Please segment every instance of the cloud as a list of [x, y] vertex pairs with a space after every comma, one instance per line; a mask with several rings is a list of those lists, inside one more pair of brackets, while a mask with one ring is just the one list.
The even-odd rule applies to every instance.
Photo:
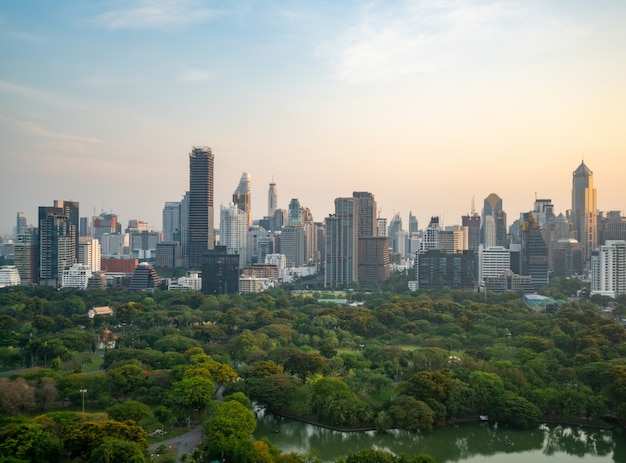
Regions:
[[331, 61], [336, 78], [347, 83], [370, 82], [451, 68], [459, 62], [474, 56], [481, 58], [503, 52], [537, 50], [566, 45], [572, 37], [584, 35], [584, 29], [561, 18], [552, 18], [537, 10], [532, 10], [532, 4], [496, 1], [444, 0], [408, 0], [400, 2], [372, 2], [362, 7], [358, 14], [336, 34], [320, 45], [318, 52]]
[[84, 153], [88, 151], [89, 147], [99, 144], [103, 141], [93, 137], [85, 137], [76, 135], [53, 132], [45, 129], [31, 122], [23, 121], [15, 121], [14, 124], [23, 132], [43, 140], [45, 148], [52, 150], [61, 150], [67, 152], [80, 153]]
[[218, 11], [204, 7], [197, 0], [135, 0], [128, 2], [121, 2], [118, 7], [100, 14], [93, 18], [94, 22], [103, 27], [116, 30], [125, 29], [157, 29], [178, 27], [205, 21], [222, 14]]

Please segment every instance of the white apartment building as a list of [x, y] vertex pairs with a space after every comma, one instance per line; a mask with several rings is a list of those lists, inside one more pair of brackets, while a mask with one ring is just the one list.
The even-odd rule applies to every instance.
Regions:
[[99, 240], [92, 238], [81, 238], [78, 251], [78, 263], [89, 267], [92, 272], [93, 273], [101, 271], [101, 246]]
[[17, 286], [21, 285], [21, 281], [19, 272], [16, 266], [2, 266], [0, 269], [0, 288], [8, 286]]
[[498, 277], [508, 270], [510, 270], [510, 251], [502, 246], [493, 246], [485, 247], [480, 244], [478, 254], [478, 280], [480, 286], [484, 286], [485, 277]]
[[64, 270], [62, 277], [61, 287], [65, 288], [66, 287], [85, 289], [87, 288], [89, 278], [92, 276], [92, 272], [89, 266], [81, 264], [74, 264], [69, 268]]
[[607, 240], [605, 244], [596, 249], [592, 254], [591, 259], [591, 295], [598, 294], [608, 296], [614, 298], [621, 294], [626, 294], [626, 241], [622, 240]]

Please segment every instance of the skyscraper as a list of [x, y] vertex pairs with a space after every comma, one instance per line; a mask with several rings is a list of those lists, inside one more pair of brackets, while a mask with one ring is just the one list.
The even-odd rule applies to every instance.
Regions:
[[483, 226], [481, 232], [481, 241], [485, 247], [494, 246], [501, 246], [506, 247], [508, 244], [506, 235], [507, 231], [507, 227], [506, 214], [503, 210], [503, 201], [497, 194], [493, 193], [484, 199], [483, 218], [482, 222]]
[[163, 241], [168, 242], [180, 241], [181, 215], [181, 202], [165, 202], [165, 204], [162, 213], [162, 225]]
[[539, 224], [533, 213], [524, 214], [524, 220], [521, 225], [522, 226], [521, 239], [521, 263], [522, 271], [520, 275], [531, 276], [533, 286], [536, 291], [548, 284], [549, 276], [549, 263], [548, 248], [541, 234]]
[[17, 212], [16, 223], [15, 236], [18, 237], [27, 226], [27, 220], [25, 214], [22, 212]]
[[247, 214], [233, 203], [228, 207], [221, 206], [220, 213], [220, 245], [223, 246], [228, 254], [237, 254], [239, 257], [239, 265], [242, 269], [246, 262], [246, 250], [247, 242], [248, 222]]
[[190, 179], [188, 210], [188, 225], [187, 230], [188, 234], [186, 263], [188, 268], [195, 269], [200, 269], [206, 252], [214, 248], [215, 233], [214, 226], [214, 158], [211, 148], [195, 146], [189, 155]]
[[240, 210], [246, 213], [247, 217], [247, 225], [249, 228], [252, 224], [251, 199], [251, 181], [250, 176], [247, 172], [243, 172], [240, 179], [238, 186], [233, 194], [232, 201]]
[[358, 281], [358, 224], [359, 198], [335, 198], [335, 214], [325, 218], [326, 237], [325, 282], [325, 287], [344, 287], [352, 281]]
[[583, 161], [573, 173], [572, 202], [571, 220], [577, 233], [577, 238], [583, 250], [583, 258], [587, 261], [590, 257], [592, 252], [597, 246], [597, 212], [596, 201], [597, 193], [593, 186], [593, 174]]
[[78, 255], [78, 203], [66, 201], [55, 201], [53, 206], [43, 206], [39, 208], [39, 284], [58, 287], [61, 282], [63, 271], [74, 263]]
[[277, 195], [277, 188], [276, 183], [273, 182], [269, 184], [268, 195], [268, 212], [267, 217], [273, 217], [277, 209], [278, 198]]
[[370, 237], [377, 236], [377, 205], [373, 194], [368, 192], [353, 192], [353, 197], [359, 199], [358, 222], [358, 233], [359, 237]]

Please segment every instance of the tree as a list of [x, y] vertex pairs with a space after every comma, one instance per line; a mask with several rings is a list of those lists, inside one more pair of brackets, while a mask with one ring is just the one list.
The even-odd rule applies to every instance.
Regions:
[[34, 388], [28, 384], [24, 379], [20, 377], [12, 381], [5, 377], [0, 377], [0, 411], [8, 415], [16, 415], [25, 411], [32, 410], [36, 405]]
[[101, 445], [108, 438], [120, 439], [126, 441], [137, 443], [144, 449], [147, 441], [147, 434], [143, 428], [130, 421], [124, 423], [111, 420], [97, 422], [93, 421], [86, 421], [72, 428], [70, 428], [63, 438], [64, 447], [70, 458], [80, 457], [84, 459], [88, 457], [92, 451]]
[[209, 453], [210, 457], [232, 460], [241, 442], [250, 440], [253, 433], [256, 427], [256, 418], [251, 410], [246, 408], [240, 403], [236, 401], [231, 401], [220, 404], [214, 414], [204, 427], [204, 432], [207, 439]]
[[168, 391], [166, 401], [169, 407], [180, 412], [188, 414], [195, 410], [202, 411], [208, 407], [213, 398], [214, 383], [210, 378], [199, 376], [192, 376], [173, 383], [172, 388]]
[[147, 463], [150, 461], [147, 457], [142, 446], [135, 442], [130, 442], [116, 438], [106, 438], [100, 445], [92, 450], [89, 461], [93, 463]]
[[269, 407], [270, 410], [286, 410], [290, 403], [292, 396], [299, 386], [298, 382], [293, 376], [282, 373], [259, 378], [249, 378], [245, 380], [246, 388], [251, 399], [263, 406]]
[[119, 398], [126, 397], [144, 385], [146, 381], [143, 368], [136, 364], [127, 364], [117, 368], [111, 369], [106, 373], [110, 381], [113, 395]]
[[397, 398], [389, 407], [388, 412], [395, 427], [413, 430], [420, 430], [429, 431], [433, 429], [435, 415], [432, 409], [424, 402], [418, 400], [411, 396], [403, 395]]
[[123, 421], [132, 420], [136, 422], [150, 415], [150, 409], [147, 405], [135, 400], [130, 400], [113, 405], [106, 410], [110, 418], [117, 421]]
[[325, 360], [319, 353], [309, 353], [300, 351], [296, 351], [285, 361], [284, 368], [287, 371], [299, 377], [303, 384], [308, 374], [321, 373], [325, 367]]
[[0, 430], [0, 455], [13, 456], [18, 460], [47, 463], [59, 461], [61, 451], [59, 441], [51, 436], [49, 432], [45, 431], [39, 423], [27, 423], [19, 422], [4, 425]]

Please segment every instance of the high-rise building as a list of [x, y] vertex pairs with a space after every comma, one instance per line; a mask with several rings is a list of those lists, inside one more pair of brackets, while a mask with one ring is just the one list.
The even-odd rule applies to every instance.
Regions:
[[304, 220], [303, 215], [303, 209], [300, 204], [297, 198], [292, 198], [289, 204], [287, 221], [287, 225], [302, 225]]
[[533, 287], [536, 291], [548, 284], [549, 276], [549, 263], [548, 248], [541, 234], [539, 224], [532, 212], [524, 214], [524, 220], [521, 225], [522, 229], [521, 236], [521, 275], [527, 276], [531, 276]]
[[165, 202], [165, 204], [162, 213], [162, 239], [166, 242], [181, 242], [181, 202]]
[[593, 174], [583, 161], [573, 173], [572, 190], [572, 200], [571, 221], [577, 234], [577, 238], [583, 250], [583, 255], [585, 260], [589, 259], [593, 250], [597, 247], [597, 206], [596, 204], [597, 192], [593, 185]]
[[479, 285], [484, 285], [485, 279], [488, 277], [498, 277], [500, 276], [511, 268], [511, 260], [510, 251], [502, 246], [488, 247], [486, 248], [481, 245], [479, 248], [478, 257], [478, 279]]
[[577, 240], [570, 238], [568, 239], [561, 239], [556, 242], [553, 247], [550, 256], [550, 264], [551, 274], [563, 278], [567, 278], [573, 275], [582, 275], [583, 271], [582, 252], [580, 245]]
[[462, 226], [467, 227], [468, 235], [468, 249], [472, 251], [477, 252], [479, 248], [480, 242], [481, 219], [479, 215], [475, 212], [467, 215], [462, 215]]
[[461, 288], [475, 288], [477, 283], [476, 266], [476, 257], [474, 252], [470, 251], [465, 251], [457, 253], [446, 253], [439, 250], [429, 250], [423, 253], [416, 253], [414, 260], [415, 277], [416, 279], [412, 289], [440, 289], [444, 287]]
[[604, 244], [608, 240], [626, 240], [626, 217], [623, 218], [620, 211], [610, 211], [608, 212], [598, 214], [598, 245]]
[[358, 224], [359, 198], [335, 198], [335, 214], [325, 218], [326, 238], [325, 287], [346, 287], [350, 282], [358, 281]]
[[237, 294], [239, 290], [239, 256], [228, 253], [225, 246], [215, 246], [215, 248], [207, 253], [202, 268], [202, 292], [206, 294]]
[[286, 264], [288, 268], [296, 268], [305, 265], [306, 261], [306, 244], [305, 229], [303, 225], [288, 225], [283, 227], [279, 236], [279, 252], [284, 255], [286, 259]]
[[246, 263], [247, 234], [248, 230], [248, 216], [246, 212], [240, 209], [235, 204], [231, 203], [229, 207], [221, 206], [220, 211], [220, 245], [223, 246], [228, 254], [235, 254], [239, 256], [239, 267], [242, 268]]
[[20, 275], [21, 285], [36, 285], [39, 281], [39, 238], [38, 229], [34, 227], [25, 227], [18, 236], [15, 244], [14, 257], [15, 265]]
[[232, 202], [242, 211], [246, 213], [247, 217], [247, 225], [249, 228], [252, 224], [251, 199], [251, 180], [250, 176], [247, 172], [243, 172], [241, 176], [240, 181], [234, 193], [233, 192]]
[[358, 233], [359, 237], [370, 237], [377, 236], [377, 204], [373, 194], [368, 192], [353, 192], [353, 197], [359, 199], [358, 222]]
[[215, 233], [214, 228], [214, 155], [209, 147], [193, 147], [189, 155], [190, 181], [187, 222], [188, 239], [186, 248], [186, 265], [193, 270], [201, 268], [204, 257], [207, 251], [214, 248]]
[[377, 220], [377, 234], [376, 236], [382, 237], [386, 237], [388, 236], [387, 227], [387, 219], [385, 218], [378, 217]]
[[129, 233], [130, 243], [130, 253], [131, 257], [141, 260], [154, 260], [156, 256], [157, 245], [160, 241], [160, 234], [157, 232], [149, 230], [134, 230]]
[[25, 214], [22, 212], [17, 212], [16, 223], [15, 236], [18, 237], [27, 226], [27, 220]]
[[396, 213], [389, 224], [388, 233], [390, 240], [390, 248], [393, 253], [398, 253], [403, 245], [398, 241], [405, 240], [404, 236], [400, 236], [403, 229], [400, 214]]
[[101, 269], [101, 246], [99, 241], [94, 238], [81, 238], [79, 245], [79, 249], [77, 261], [80, 264], [87, 266], [91, 272], [99, 272]]
[[102, 212], [98, 217], [94, 217], [93, 222], [93, 235], [96, 239], [101, 240], [103, 235], [106, 233], [110, 234], [121, 233], [121, 223], [118, 222], [118, 218], [116, 214]]
[[422, 239], [420, 248], [419, 252], [425, 252], [431, 250], [440, 250], [439, 241], [439, 237], [441, 229], [438, 216], [432, 217], [428, 226], [424, 232]]
[[390, 274], [389, 241], [388, 237], [382, 236], [360, 236], [358, 240], [358, 280], [360, 285], [377, 285], [388, 279]]
[[626, 294], [626, 241], [620, 240], [609, 240], [592, 253], [591, 260], [591, 295], [597, 294], [609, 296], [615, 298], [619, 295]]
[[278, 208], [278, 199], [277, 188], [276, 183], [273, 182], [269, 184], [268, 195], [268, 212], [267, 216], [271, 218], [275, 213]]
[[77, 202], [59, 200], [55, 200], [53, 207], [45, 206], [39, 207], [39, 283], [42, 285], [58, 287], [61, 282], [63, 270], [75, 263], [78, 253], [78, 225], [79, 219]]
[[483, 218], [482, 222], [481, 241], [485, 247], [496, 246], [501, 246], [505, 247], [508, 245], [507, 236], [507, 225], [506, 214], [503, 210], [503, 201], [497, 194], [493, 193], [484, 199]]

